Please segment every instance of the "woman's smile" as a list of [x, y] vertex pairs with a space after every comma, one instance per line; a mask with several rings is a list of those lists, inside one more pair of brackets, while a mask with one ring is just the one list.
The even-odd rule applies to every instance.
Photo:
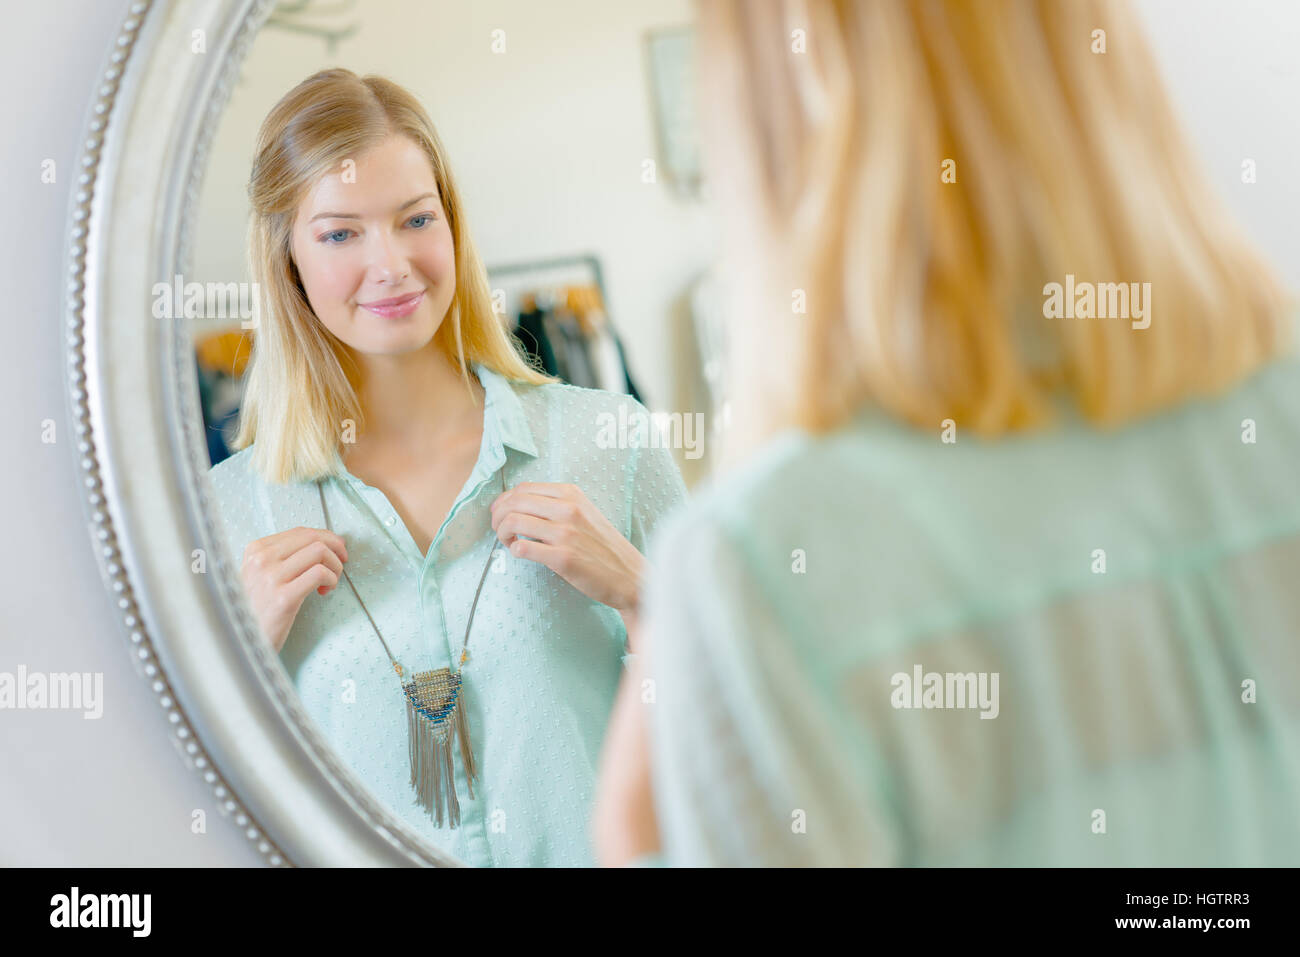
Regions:
[[377, 315], [387, 318], [402, 318], [414, 312], [422, 302], [425, 294], [424, 290], [404, 296], [380, 300], [369, 303], [360, 303], [361, 307]]

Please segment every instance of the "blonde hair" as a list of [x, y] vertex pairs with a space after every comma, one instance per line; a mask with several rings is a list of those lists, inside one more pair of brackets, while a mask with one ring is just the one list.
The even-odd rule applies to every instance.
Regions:
[[537, 384], [556, 381], [528, 364], [493, 311], [487, 277], [468, 230], [464, 209], [443, 147], [428, 115], [412, 93], [382, 77], [336, 68], [316, 72], [286, 94], [271, 110], [259, 129], [248, 187], [251, 209], [247, 243], [249, 268], [260, 289], [260, 312], [234, 449], [253, 445], [252, 466], [269, 483], [317, 479], [333, 472], [341, 461], [341, 424], [346, 420], [363, 421], [351, 351], [314, 317], [290, 252], [295, 212], [303, 196], [320, 178], [393, 135], [407, 136], [427, 154], [453, 239], [456, 293], [433, 341], [458, 367], [469, 389], [469, 363], [477, 362], [514, 381]]
[[[916, 426], [935, 430], [947, 418], [989, 437], [1051, 422], [1054, 397], [1068, 397], [1094, 426], [1116, 425], [1199, 394], [1221, 392], [1282, 352], [1294, 334], [1285, 313], [1294, 303], [1213, 197], [1179, 128], [1142, 32], [1123, 5], [1099, 0], [928, 0], [770, 0], [701, 0], [701, 92], [714, 100], [707, 124], [727, 153], [721, 172], [744, 184], [743, 200], [759, 219], [766, 252], [757, 272], [773, 279], [754, 295], [761, 315], [746, 311], [733, 355], [731, 403], [750, 412], [751, 444], [791, 425], [818, 432], [835, 428], [868, 403]], [[1119, 319], [1045, 319], [1046, 283], [1065, 283], [1067, 273], [1092, 282], [1150, 282], [1154, 311], [1148, 329]], [[792, 310], [792, 291], [806, 294], [806, 315]], [[955, 160], [956, 183], [940, 180], [948, 159]]]

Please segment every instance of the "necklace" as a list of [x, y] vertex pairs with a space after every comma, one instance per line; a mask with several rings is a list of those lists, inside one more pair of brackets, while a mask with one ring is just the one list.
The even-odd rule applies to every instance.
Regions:
[[[477, 771], [468, 733], [462, 672], [468, 658], [468, 638], [479, 596], [499, 542], [494, 542], [473, 599], [457, 669], [445, 668], [411, 673], [393, 656], [344, 567], [343, 574], [390, 660], [406, 699], [408, 723], [408, 749], [412, 782], [419, 804], [442, 826], [445, 795], [450, 828], [458, 827], [460, 819], [452, 752], [458, 735], [471, 801], [474, 797], [472, 787]], [[317, 480], [326, 530], [331, 530], [322, 484]], [[503, 493], [506, 489], [504, 465], [501, 474]]]

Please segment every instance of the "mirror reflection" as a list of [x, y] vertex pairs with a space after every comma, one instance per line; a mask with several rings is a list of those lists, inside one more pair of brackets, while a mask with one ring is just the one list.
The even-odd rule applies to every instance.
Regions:
[[415, 5], [382, 0], [365, 4], [282, 3], [255, 41], [216, 135], [202, 193], [191, 276], [176, 277], [176, 301], [202, 287], [202, 309], [191, 317], [219, 516], [251, 608], [311, 716], [340, 755], [384, 804], [434, 846], [473, 866], [591, 865], [589, 825], [599, 754], [620, 678], [636, 654], [634, 626], [648, 538], [710, 466], [704, 413], [723, 378], [711, 294], [711, 224], [699, 167], [690, 90], [691, 14], [689, 3], [568, 4], [560, 15], [523, 0], [487, 5]]
[[[247, 290], [258, 315], [196, 319], [221, 520], [261, 630], [332, 745], [384, 803], [434, 845], [470, 864], [850, 865], [1279, 863], [1293, 856], [1296, 734], [1294, 628], [1300, 548], [1295, 490], [1300, 333], [1294, 291], [1218, 201], [1226, 186], [1285, 202], [1267, 157], [1213, 177], [1200, 170], [1137, 16], [1126, 4], [1014, 2], [997, 18], [968, 3], [701, 0], [697, 34], [686, 7], [642, 4], [407, 6], [281, 5], [248, 63], [210, 165], [195, 276]], [[712, 281], [714, 246], [727, 248], [726, 283]]]

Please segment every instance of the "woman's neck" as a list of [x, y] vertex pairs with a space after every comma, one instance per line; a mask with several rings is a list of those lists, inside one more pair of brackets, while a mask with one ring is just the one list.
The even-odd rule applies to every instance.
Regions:
[[387, 450], [399, 450], [417, 456], [422, 452], [431, 452], [481, 425], [484, 399], [484, 388], [472, 371], [468, 390], [458, 370], [440, 349], [431, 342], [425, 349], [400, 355], [360, 356], [361, 375], [358, 393], [365, 425], [359, 423], [356, 441], [349, 452], [369, 455]]

